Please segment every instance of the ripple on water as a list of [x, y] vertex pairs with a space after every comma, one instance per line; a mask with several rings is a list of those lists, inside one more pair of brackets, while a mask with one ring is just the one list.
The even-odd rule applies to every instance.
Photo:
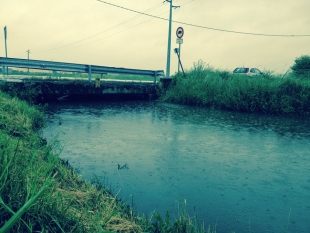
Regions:
[[[173, 214], [177, 214], [186, 198], [186, 208], [192, 214], [196, 212], [200, 220], [211, 226], [217, 224], [217, 232], [309, 232], [310, 226], [310, 178], [310, 172], [308, 147], [310, 139], [309, 122], [303, 120], [219, 111], [199, 108], [149, 102], [99, 102], [95, 103], [67, 103], [51, 105], [51, 121], [44, 131], [44, 135], [49, 140], [56, 136], [65, 144], [61, 157], [69, 160], [70, 164], [78, 168], [85, 178], [91, 178], [94, 174], [102, 179], [103, 183], [110, 187], [129, 204], [134, 199], [133, 206], [138, 212], [150, 214], [155, 210], [164, 214], [167, 209]], [[116, 165], [128, 163], [129, 169], [118, 170]]]

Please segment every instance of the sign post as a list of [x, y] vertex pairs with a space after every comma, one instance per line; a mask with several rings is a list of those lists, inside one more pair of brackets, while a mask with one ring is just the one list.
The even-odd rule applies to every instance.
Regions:
[[184, 29], [182, 27], [178, 27], [176, 31], [177, 40], [176, 41], [178, 45], [179, 43], [178, 55], [179, 59], [178, 64], [178, 72], [180, 72], [180, 64], [181, 48], [181, 44], [183, 43], [183, 39], [182, 38], [184, 34]]

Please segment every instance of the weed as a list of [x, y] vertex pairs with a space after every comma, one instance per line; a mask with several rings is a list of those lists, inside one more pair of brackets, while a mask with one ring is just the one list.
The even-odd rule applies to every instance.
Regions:
[[0, 92], [0, 199], [0, 232], [100, 232], [108, 231], [129, 232], [142, 232], [141, 227], [135, 222], [137, 217], [129, 214], [128, 207], [109, 191], [103, 187], [95, 186], [87, 182], [64, 162], [58, 156], [55, 151], [61, 152], [62, 148], [56, 148], [61, 145], [56, 140], [47, 146], [40, 136], [40, 128], [44, 126], [45, 116], [39, 110], [23, 101], [18, 100]]
[[167, 90], [160, 93], [160, 100], [170, 102], [191, 105], [196, 105], [217, 108], [239, 111], [291, 116], [295, 116], [306, 117], [310, 115], [310, 81], [307, 79], [299, 79], [292, 75], [288, 75], [284, 78], [269, 72], [261, 76], [251, 77], [244, 75], [239, 75], [213, 69], [199, 60], [191, 70], [187, 71], [186, 78], [182, 75], [176, 74], [173, 79], [171, 84]]

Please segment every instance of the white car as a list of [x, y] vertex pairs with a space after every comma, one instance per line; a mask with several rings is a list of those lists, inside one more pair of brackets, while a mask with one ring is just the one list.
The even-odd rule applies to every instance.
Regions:
[[238, 74], [245, 74], [251, 76], [261, 75], [263, 74], [260, 70], [256, 68], [243, 67], [240, 67], [236, 68], [233, 72], [233, 73]]

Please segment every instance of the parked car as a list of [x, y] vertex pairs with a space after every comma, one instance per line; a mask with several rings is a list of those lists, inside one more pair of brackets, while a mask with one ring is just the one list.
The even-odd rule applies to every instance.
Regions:
[[233, 73], [238, 74], [245, 74], [251, 76], [261, 75], [263, 74], [260, 70], [256, 68], [243, 67], [240, 67], [236, 68], [233, 72]]

